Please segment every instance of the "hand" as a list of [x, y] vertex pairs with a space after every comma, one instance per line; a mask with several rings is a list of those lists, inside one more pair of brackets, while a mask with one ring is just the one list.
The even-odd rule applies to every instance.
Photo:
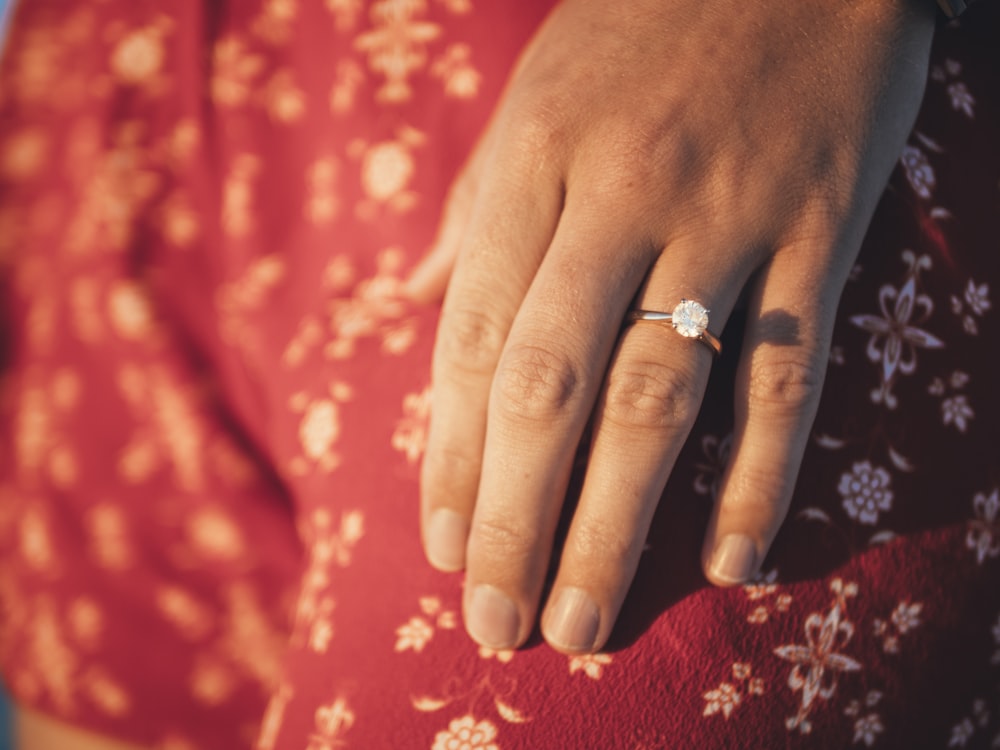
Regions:
[[832, 0], [792, 4], [760, 0], [567, 0], [555, 9], [525, 51], [491, 125], [453, 189], [437, 245], [408, 283], [411, 295], [430, 300], [448, 284], [433, 362], [433, 419], [422, 475], [422, 528], [427, 557], [440, 570], [467, 569], [464, 609], [467, 629], [476, 641], [496, 649], [522, 644], [533, 628], [573, 457], [589, 419], [593, 426], [585, 480], [541, 623], [543, 635], [557, 650], [589, 652], [605, 644], [635, 571], [654, 509], [700, 406], [712, 359], [710, 348], [656, 323], [642, 322], [622, 329], [629, 306], [669, 311], [684, 297], [711, 309], [711, 330], [718, 334], [745, 286], [750, 300], [735, 393], [736, 423], [732, 455], [705, 538], [703, 564], [707, 578], [719, 585], [743, 583], [756, 572], [785, 515], [823, 382], [836, 305], [872, 213], [916, 114], [921, 99], [934, 24], [932, 0]]

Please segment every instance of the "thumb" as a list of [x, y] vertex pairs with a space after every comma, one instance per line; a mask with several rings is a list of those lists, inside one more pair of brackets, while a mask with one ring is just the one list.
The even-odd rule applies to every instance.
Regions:
[[426, 304], [438, 302], [443, 298], [471, 216], [478, 192], [481, 155], [484, 149], [479, 148], [476, 153], [453, 184], [449, 192], [435, 241], [428, 253], [421, 259], [404, 281], [401, 289], [402, 295], [415, 302]]

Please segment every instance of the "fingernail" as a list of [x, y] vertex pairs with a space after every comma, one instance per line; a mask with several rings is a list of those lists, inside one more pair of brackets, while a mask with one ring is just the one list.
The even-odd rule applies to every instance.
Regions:
[[726, 583], [737, 584], [746, 582], [754, 573], [756, 566], [756, 549], [753, 540], [743, 534], [729, 534], [721, 539], [714, 550], [709, 567], [713, 577]]
[[584, 590], [574, 587], [566, 587], [560, 591], [546, 618], [546, 637], [552, 644], [568, 651], [589, 651], [593, 649], [596, 639], [600, 621], [600, 614], [597, 606]]
[[482, 583], [474, 588], [470, 597], [466, 620], [466, 627], [473, 639], [482, 645], [498, 650], [513, 647], [517, 642], [519, 627], [519, 616], [515, 604], [497, 588]]
[[465, 551], [469, 528], [469, 523], [464, 517], [449, 509], [438, 509], [430, 515], [425, 532], [426, 552], [428, 559], [435, 568], [447, 572], [461, 570], [465, 563]]

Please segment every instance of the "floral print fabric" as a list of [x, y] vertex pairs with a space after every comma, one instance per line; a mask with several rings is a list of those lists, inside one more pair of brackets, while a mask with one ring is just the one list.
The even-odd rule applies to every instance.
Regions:
[[0, 659], [6, 684], [18, 702], [103, 734], [168, 750], [208, 748], [502, 750], [545, 747], [996, 747], [1000, 738], [1000, 361], [996, 356], [1000, 182], [999, 13], [987, 2], [939, 32], [923, 111], [879, 209], [842, 301], [826, 388], [790, 515], [757, 582], [731, 591], [707, 587], [697, 563], [701, 537], [730, 445], [732, 381], [741, 317], [730, 320], [702, 414], [664, 496], [633, 588], [607, 653], [567, 658], [534, 639], [518, 652], [494, 652], [472, 644], [460, 627], [461, 576], [437, 573], [423, 562], [417, 527], [417, 475], [429, 414], [428, 365], [437, 311], [400, 303], [394, 290], [431, 243], [444, 193], [489, 114], [512, 63], [548, 6], [460, 0], [293, 0], [66, 3], [36, 0], [19, 6], [0, 74], [0, 256], [4, 325], [0, 415]]

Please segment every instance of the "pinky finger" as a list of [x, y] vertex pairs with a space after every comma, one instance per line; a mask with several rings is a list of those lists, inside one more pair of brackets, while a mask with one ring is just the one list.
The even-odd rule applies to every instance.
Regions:
[[[787, 513], [796, 480], [821, 395], [831, 335], [834, 302], [817, 305], [818, 296], [803, 296], [803, 288], [781, 283], [773, 278], [782, 276], [773, 262], [762, 277], [752, 303], [736, 386], [736, 422], [732, 458], [720, 489], [706, 536], [703, 552], [703, 566], [708, 579], [719, 586], [743, 584], [756, 574]], [[799, 311], [798, 317], [787, 311]]]

